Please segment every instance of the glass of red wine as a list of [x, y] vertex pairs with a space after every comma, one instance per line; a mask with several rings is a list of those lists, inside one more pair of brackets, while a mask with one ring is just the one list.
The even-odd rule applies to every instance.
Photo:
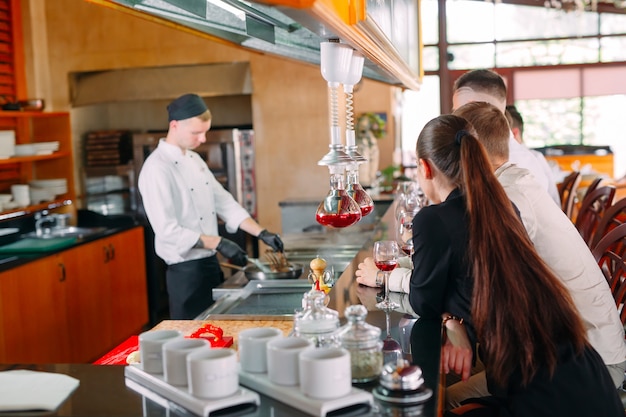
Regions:
[[376, 241], [374, 244], [373, 254], [375, 264], [379, 270], [383, 272], [384, 280], [384, 299], [380, 302], [376, 304], [377, 308], [384, 311], [391, 311], [400, 307], [397, 303], [390, 301], [389, 296], [389, 288], [388, 281], [390, 272], [397, 266], [400, 249], [396, 241], [388, 240], [383, 241]]

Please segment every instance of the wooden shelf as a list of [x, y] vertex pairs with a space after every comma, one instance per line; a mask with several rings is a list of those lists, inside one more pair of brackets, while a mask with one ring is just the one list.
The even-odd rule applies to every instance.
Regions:
[[22, 156], [15, 156], [8, 158], [4, 159], [0, 159], [0, 165], [32, 162], [39, 161], [55, 159], [66, 157], [70, 155], [70, 153], [66, 151], [57, 151], [51, 154], [40, 155]]
[[0, 212], [0, 221], [5, 220], [12, 219], [18, 217], [35, 213], [39, 211], [46, 210], [52, 210], [67, 206], [72, 204], [74, 202], [70, 199], [55, 199], [55, 200], [13, 209]]
[[68, 112], [4, 111], [0, 111], [0, 130], [15, 130], [15, 144], [28, 144], [55, 141], [59, 141], [59, 150], [46, 154], [23, 156], [15, 156], [8, 158], [0, 159], [0, 193], [10, 193], [10, 186], [16, 184], [27, 184], [31, 181], [63, 178], [67, 180], [67, 193], [47, 202], [0, 212], [0, 221], [33, 214], [42, 210], [52, 210], [70, 206], [75, 199], [72, 145], [70, 118]]

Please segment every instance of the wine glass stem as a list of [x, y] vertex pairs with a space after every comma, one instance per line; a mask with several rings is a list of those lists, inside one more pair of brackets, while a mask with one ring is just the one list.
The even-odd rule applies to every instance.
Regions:
[[385, 297], [384, 299], [386, 304], [389, 304], [390, 300], [389, 299], [389, 272], [384, 271], [384, 279], [385, 293]]
[[386, 319], [386, 336], [389, 337], [391, 336], [390, 331], [390, 315], [389, 311], [385, 311]]

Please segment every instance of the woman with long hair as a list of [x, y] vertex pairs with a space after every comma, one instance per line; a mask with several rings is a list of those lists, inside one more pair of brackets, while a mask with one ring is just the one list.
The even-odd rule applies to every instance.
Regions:
[[447, 337], [442, 352], [442, 364], [445, 371], [452, 370], [467, 378], [478, 346], [485, 369], [490, 394], [490, 407], [472, 411], [478, 415], [525, 416], [624, 416], [624, 409], [610, 377], [600, 357], [587, 341], [584, 326], [568, 292], [536, 253], [515, 209], [494, 174], [488, 158], [471, 125], [464, 118], [444, 114], [426, 124], [417, 141], [418, 182], [433, 204], [422, 209], [414, 218], [414, 271], [412, 275], [409, 297], [414, 311], [425, 318], [442, 317]]

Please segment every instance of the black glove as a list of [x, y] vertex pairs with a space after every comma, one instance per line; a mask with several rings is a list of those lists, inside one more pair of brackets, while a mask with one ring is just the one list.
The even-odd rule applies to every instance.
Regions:
[[284, 246], [282, 241], [279, 235], [270, 232], [264, 229], [258, 236], [264, 243], [271, 247], [274, 251], [279, 252], [283, 252]]
[[247, 254], [239, 245], [232, 241], [225, 238], [222, 238], [216, 249], [220, 254], [229, 259], [231, 263], [240, 266], [244, 266], [247, 264], [248, 258]]

